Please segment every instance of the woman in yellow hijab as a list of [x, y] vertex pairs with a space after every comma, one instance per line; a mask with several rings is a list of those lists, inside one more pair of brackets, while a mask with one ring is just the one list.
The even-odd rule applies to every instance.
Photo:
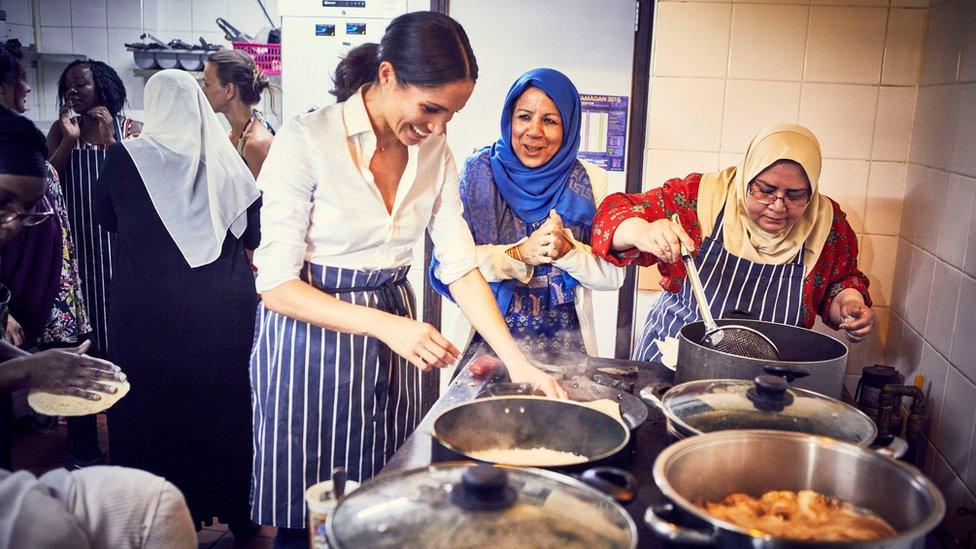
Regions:
[[[665, 291], [651, 307], [640, 341], [632, 353], [634, 360], [661, 360], [657, 342], [676, 335], [682, 326], [701, 319], [689, 285], [684, 285], [685, 269], [680, 260], [680, 243], [693, 250], [712, 314], [719, 319], [732, 310], [743, 311], [760, 320], [811, 327], [818, 313], [830, 327], [844, 331], [851, 342], [861, 341], [870, 333], [875, 321], [866, 277], [857, 267], [857, 238], [837, 203], [818, 192], [822, 153], [817, 139], [806, 127], [790, 124], [777, 124], [764, 129], [751, 141], [741, 164], [715, 173], [693, 173], [682, 179], [670, 179], [661, 187], [636, 195], [618, 193], [605, 198], [594, 219], [591, 244], [595, 254], [619, 266], [658, 264]], [[680, 224], [670, 220], [677, 213]]]

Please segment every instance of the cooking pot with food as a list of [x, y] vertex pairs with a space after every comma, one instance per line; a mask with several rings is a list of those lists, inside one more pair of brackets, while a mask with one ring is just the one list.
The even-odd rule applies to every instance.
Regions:
[[747, 358], [715, 350], [700, 343], [707, 329], [702, 321], [690, 323], [681, 328], [678, 335], [678, 352], [675, 375], [675, 384], [702, 379], [725, 379], [729, 378], [750, 380], [763, 373], [766, 367], [774, 365], [808, 371], [809, 376], [796, 380], [795, 386], [835, 398], [841, 398], [848, 354], [848, 348], [835, 338], [803, 328], [785, 324], [736, 318], [715, 321], [720, 326], [734, 324], [754, 329], [769, 338], [779, 351], [779, 359], [775, 361]]
[[[668, 447], [655, 460], [653, 474], [655, 482], [670, 503], [650, 507], [644, 519], [657, 536], [671, 541], [699, 544], [718, 544], [723, 547], [847, 547], [922, 548], [926, 534], [940, 523], [945, 512], [944, 498], [932, 482], [913, 467], [853, 444], [800, 433], [762, 430], [739, 430], [709, 433], [683, 440]], [[724, 501], [734, 493], [757, 497], [772, 491], [811, 491], [836, 500], [856, 510], [855, 517], [875, 516], [888, 524], [894, 532], [873, 541], [824, 541], [826, 536], [845, 538], [844, 528], [837, 529], [837, 521], [822, 522], [822, 532], [806, 528], [790, 530], [789, 515], [775, 537], [759, 529], [740, 526], [727, 517], [719, 518], [706, 511], [704, 504]], [[686, 522], [689, 517], [703, 527], [682, 526], [673, 520], [676, 516]]]
[[622, 418], [591, 407], [583, 403], [532, 396], [496, 396], [478, 399], [448, 408], [435, 419], [432, 434], [439, 443], [456, 453], [472, 459], [499, 464], [545, 467], [561, 467], [593, 462], [615, 455], [626, 446], [630, 438], [630, 431]]
[[339, 503], [329, 518], [328, 532], [331, 546], [338, 548], [373, 547], [487, 548], [532, 546], [568, 548], [634, 548], [637, 540], [636, 526], [626, 511], [610, 497], [578, 480], [546, 470], [509, 468], [464, 462], [449, 462], [416, 469], [383, 474], [368, 481]]

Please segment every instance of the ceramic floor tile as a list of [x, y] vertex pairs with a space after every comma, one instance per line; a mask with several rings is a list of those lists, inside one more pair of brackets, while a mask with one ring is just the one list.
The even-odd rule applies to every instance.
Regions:
[[19, 443], [14, 444], [15, 451], [42, 457], [57, 455], [62, 457], [66, 452], [66, 439], [54, 436], [46, 435], [35, 436], [27, 440], [23, 440]]
[[64, 467], [65, 463], [65, 457], [46, 457], [31, 465], [30, 470], [39, 476], [51, 470]]
[[235, 540], [231, 534], [226, 534], [210, 547], [213, 549], [228, 549], [232, 548], [241, 549], [269, 549], [273, 547], [273, 538], [263, 537], [258, 536], [249, 538], [239, 542]]
[[[208, 548], [212, 547], [218, 543], [220, 539], [224, 536], [226, 532], [208, 528], [204, 528], [197, 533], [198, 545], [200, 549]], [[231, 543], [233, 543], [233, 536], [227, 535], [231, 539]]]

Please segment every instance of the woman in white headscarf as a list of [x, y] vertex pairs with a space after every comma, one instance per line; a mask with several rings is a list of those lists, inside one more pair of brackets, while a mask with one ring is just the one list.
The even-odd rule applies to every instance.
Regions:
[[866, 276], [857, 267], [857, 238], [839, 205], [818, 191], [822, 157], [818, 140], [807, 128], [793, 124], [774, 124], [763, 129], [752, 140], [741, 163], [716, 173], [693, 173], [682, 179], [670, 179], [662, 186], [641, 194], [615, 194], [602, 202], [593, 221], [592, 244], [595, 254], [621, 267], [634, 262], [643, 266], [658, 265], [665, 291], [651, 307], [641, 337], [631, 356], [636, 360], [661, 360], [666, 343], [686, 324], [700, 319], [680, 257], [681, 244], [693, 251], [713, 317], [722, 318], [733, 310], [766, 321], [811, 328], [818, 314], [834, 329], [843, 330], [851, 342], [861, 341], [871, 333], [875, 320]]
[[252, 452], [248, 364], [257, 296], [244, 251], [259, 244], [258, 191], [250, 171], [228, 140], [199, 85], [185, 71], [165, 70], [151, 77], [145, 87], [145, 122], [141, 137], [110, 148], [95, 188], [95, 220], [114, 235], [110, 308], [110, 354], [127, 372], [132, 389], [126, 401], [109, 413], [110, 454], [112, 463], [146, 470], [167, 478], [184, 492], [196, 525], [216, 517], [229, 524], [236, 535], [255, 533], [248, 521], [250, 469]]

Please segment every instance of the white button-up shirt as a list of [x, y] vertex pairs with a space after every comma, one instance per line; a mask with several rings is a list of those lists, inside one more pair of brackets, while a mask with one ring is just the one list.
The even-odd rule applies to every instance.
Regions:
[[388, 212], [368, 166], [376, 149], [376, 140], [360, 91], [345, 101], [287, 120], [275, 137], [256, 184], [264, 192], [261, 214], [261, 244], [252, 258], [258, 272], [256, 284], [259, 292], [270, 290], [290, 280], [298, 279], [304, 261], [327, 266], [369, 270], [410, 265], [414, 246], [427, 228], [435, 245], [441, 281], [450, 284], [478, 266], [475, 245], [463, 217], [458, 185], [459, 175], [444, 135], [430, 135], [418, 145], [408, 147], [408, 163], [399, 182], [392, 212]]

